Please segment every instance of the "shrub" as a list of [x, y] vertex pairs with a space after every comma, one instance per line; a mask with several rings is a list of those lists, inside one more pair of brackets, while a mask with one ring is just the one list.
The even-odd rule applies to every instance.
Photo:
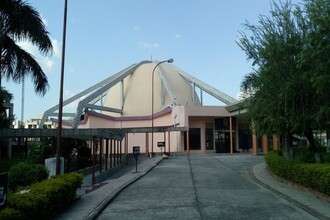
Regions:
[[[12, 194], [8, 197], [7, 204], [8, 208], [15, 210], [19, 214], [21, 214], [21, 219], [49, 219], [55, 214], [68, 206], [77, 199], [76, 194], [77, 189], [81, 186], [83, 178], [82, 174], [74, 173], [70, 173], [72, 174], [67, 174], [56, 176], [38, 183], [35, 183], [25, 188], [25, 193], [16, 193]], [[0, 211], [0, 216], [1, 216], [3, 211]]]
[[12, 208], [8, 208], [8, 207], [0, 211], [0, 219], [3, 220], [18, 220], [23, 218], [23, 217], [20, 212]]
[[279, 154], [277, 151], [273, 151], [265, 155], [265, 159], [268, 166], [271, 171], [275, 174], [286, 179], [326, 194], [330, 196], [330, 164], [324, 163], [326, 164], [320, 164], [304, 163], [292, 160], [288, 160], [281, 156]]
[[20, 162], [10, 168], [8, 176], [9, 182], [9, 187], [14, 190], [21, 186], [27, 186], [37, 182], [39, 182], [43, 180], [48, 178], [48, 171], [44, 165], [38, 164], [33, 164], [26, 162]]
[[321, 161], [324, 163], [330, 163], [330, 152], [326, 153], [322, 155], [321, 156]]
[[302, 162], [309, 163], [314, 163], [315, 161], [315, 156], [311, 148], [303, 147], [294, 147], [293, 150], [294, 155], [294, 159], [295, 159]]

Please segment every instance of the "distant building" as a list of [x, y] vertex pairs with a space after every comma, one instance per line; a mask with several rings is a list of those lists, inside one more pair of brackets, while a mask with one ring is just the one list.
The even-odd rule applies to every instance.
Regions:
[[[27, 120], [26, 121], [22, 123], [21, 121], [15, 121], [14, 124], [14, 128], [21, 128], [21, 126], [22, 124], [24, 128], [29, 129], [35, 129], [40, 128], [40, 124], [42, 117], [43, 116], [37, 116], [37, 117]], [[47, 119], [43, 124], [42, 128], [52, 129], [56, 128], [56, 123], [54, 121]]]

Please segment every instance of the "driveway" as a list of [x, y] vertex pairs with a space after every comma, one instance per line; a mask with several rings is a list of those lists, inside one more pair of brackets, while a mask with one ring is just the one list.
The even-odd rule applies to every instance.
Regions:
[[190, 160], [185, 156], [174, 156], [167, 160], [164, 160], [146, 175], [122, 191], [103, 211], [98, 217], [98, 219], [118, 219], [122, 220], [141, 219], [259, 219], [317, 219], [306, 212], [255, 183], [250, 177], [250, 169], [255, 165], [264, 161], [262, 156], [254, 156], [246, 154], [224, 155], [213, 154], [215, 155], [191, 155]]

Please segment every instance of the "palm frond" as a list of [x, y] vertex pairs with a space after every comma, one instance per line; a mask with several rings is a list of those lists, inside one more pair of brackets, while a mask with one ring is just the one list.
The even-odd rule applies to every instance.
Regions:
[[15, 43], [10, 37], [6, 37], [5, 43], [4, 45], [2, 58], [1, 73], [9, 79], [11, 79], [15, 82], [20, 82], [24, 75], [30, 75], [34, 84], [35, 92], [40, 95], [44, 95], [47, 91], [49, 87], [47, 77], [41, 68], [32, 55], [27, 52], [21, 48], [17, 45]]
[[11, 36], [15, 39], [20, 40], [29, 40], [33, 44], [37, 46], [40, 52], [46, 55], [53, 52], [53, 47], [50, 39], [48, 35], [49, 34], [38, 12], [30, 5], [26, 2], [21, 0], [1, 0], [0, 9], [2, 22], [3, 26], [2, 31], [5, 35]]

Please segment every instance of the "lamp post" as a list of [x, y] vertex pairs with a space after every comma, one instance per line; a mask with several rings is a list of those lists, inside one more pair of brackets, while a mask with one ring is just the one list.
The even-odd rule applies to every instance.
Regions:
[[58, 120], [57, 135], [57, 142], [56, 161], [56, 175], [60, 175], [60, 164], [61, 150], [62, 130], [62, 121], [63, 101], [63, 94], [64, 74], [64, 69], [65, 55], [66, 35], [67, 12], [67, 0], [65, 0], [64, 5], [64, 16], [63, 27], [62, 52], [61, 71], [60, 87], [59, 106]]
[[165, 63], [173, 63], [174, 60], [171, 57], [170, 59], [159, 62], [156, 64], [152, 72], [152, 98], [151, 102], [152, 110], [151, 116], [152, 126], [151, 125], [152, 129], [151, 146], [152, 148], [151, 155], [153, 155], [153, 145], [154, 137], [153, 139], [154, 135], [154, 74], [156, 69], [160, 64]]

